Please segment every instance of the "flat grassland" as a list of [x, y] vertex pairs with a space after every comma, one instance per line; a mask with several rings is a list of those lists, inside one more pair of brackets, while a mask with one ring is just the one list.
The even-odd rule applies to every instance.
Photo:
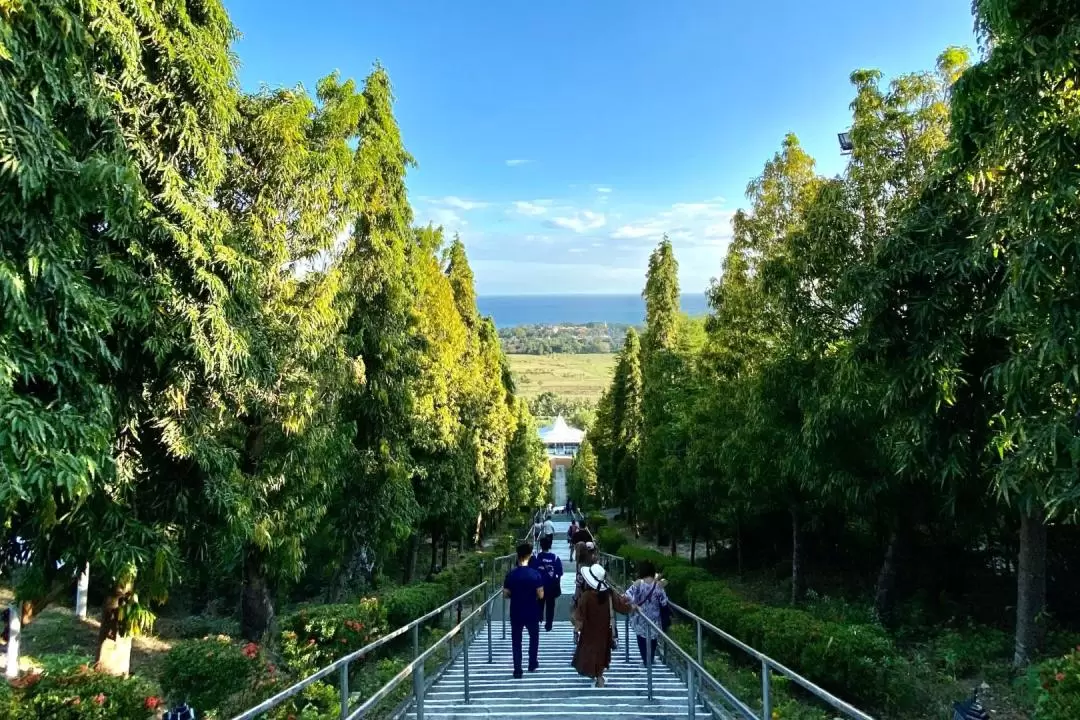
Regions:
[[595, 404], [610, 381], [617, 356], [613, 354], [568, 354], [534, 355], [512, 354], [508, 356], [514, 376], [518, 394], [529, 400], [547, 390], [567, 400], [580, 400]]

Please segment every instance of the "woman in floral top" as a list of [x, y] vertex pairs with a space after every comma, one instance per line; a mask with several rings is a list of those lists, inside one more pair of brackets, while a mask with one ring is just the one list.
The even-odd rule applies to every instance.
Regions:
[[626, 591], [626, 600], [640, 608], [640, 612], [633, 615], [631, 619], [632, 627], [636, 634], [640, 653], [643, 663], [648, 664], [655, 661], [658, 640], [656, 631], [642, 616], [659, 626], [661, 622], [661, 607], [667, 606], [668, 600], [664, 587], [666, 583], [658, 578], [653, 564], [647, 561], [639, 563], [639, 579]]

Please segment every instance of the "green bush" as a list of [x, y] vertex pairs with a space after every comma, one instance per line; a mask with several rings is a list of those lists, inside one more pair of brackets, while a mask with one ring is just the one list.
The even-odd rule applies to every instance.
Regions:
[[662, 573], [667, 582], [665, 589], [669, 597], [675, 602], [681, 605], [685, 605], [687, 601], [687, 593], [691, 583], [708, 582], [712, 580], [712, 576], [704, 568], [679, 564], [672, 564], [665, 568]]
[[65, 672], [24, 675], [11, 683], [10, 696], [0, 698], [0, 708], [6, 711], [3, 717], [9, 720], [37, 720], [45, 718], [52, 720], [146, 720], [157, 717], [157, 709], [161, 704], [154, 687], [145, 680], [136, 676], [125, 678], [99, 673], [84, 665]]
[[890, 639], [878, 627], [835, 623], [821, 620], [802, 610], [766, 607], [743, 601], [721, 582], [690, 582], [687, 592], [689, 609], [718, 627], [802, 674], [845, 699], [879, 706], [896, 704], [904, 689], [890, 685], [891, 678], [905, 676], [904, 662]]
[[594, 532], [608, 525], [608, 518], [601, 513], [591, 513], [587, 515], [586, 520], [588, 527]]
[[222, 635], [236, 638], [240, 634], [238, 621], [234, 618], [218, 617], [207, 615], [198, 615], [180, 618], [161, 618], [155, 622], [155, 632], [159, 637], [167, 639], [198, 639]]
[[490, 572], [491, 563], [494, 555], [487, 553], [475, 553], [467, 556], [460, 562], [451, 565], [442, 571], [433, 578], [433, 582], [443, 586], [445, 590], [445, 596], [442, 602], [446, 602], [481, 582], [485, 578], [481, 577], [481, 564], [483, 562], [486, 572]]
[[344, 655], [361, 648], [384, 634], [387, 628], [386, 608], [375, 598], [363, 598], [354, 603], [309, 607], [282, 619], [281, 653], [287, 668], [298, 673], [323, 667]]
[[1076, 649], [1063, 657], [1044, 662], [1038, 666], [1039, 686], [1036, 696], [1035, 709], [1035, 720], [1075, 720], [1080, 717], [1080, 646]]
[[188, 702], [202, 714], [218, 711], [226, 700], [247, 687], [260, 670], [259, 649], [253, 644], [242, 646], [232, 642], [225, 635], [214, 638], [184, 641], [176, 644], [165, 658], [161, 674], [161, 684], [170, 703]]
[[448, 583], [436, 583], [419, 583], [393, 589], [385, 593], [381, 598], [385, 608], [388, 628], [393, 629], [403, 626], [437, 608], [450, 599]]
[[676, 566], [689, 566], [688, 562], [684, 559], [670, 556], [655, 550], [628, 544], [622, 548], [621, 555], [635, 566], [644, 561], [650, 561], [657, 569], [666, 573]]
[[963, 631], [949, 629], [932, 641], [933, 658], [935, 665], [955, 680], [968, 677], [980, 670], [989, 660], [1002, 660], [1009, 657], [1012, 649], [1012, 638], [1010, 634], [994, 628], [973, 628]]
[[620, 550], [628, 544], [628, 540], [624, 533], [614, 528], [606, 527], [597, 531], [595, 535], [599, 548], [603, 551], [615, 555], [620, 554]]

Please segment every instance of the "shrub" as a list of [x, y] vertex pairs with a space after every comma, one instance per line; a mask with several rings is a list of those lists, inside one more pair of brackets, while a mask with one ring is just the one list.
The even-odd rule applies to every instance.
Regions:
[[1061, 658], [1049, 660], [1038, 666], [1039, 686], [1036, 692], [1035, 713], [1035, 720], [1074, 720], [1080, 717], [1080, 647]]
[[588, 527], [595, 532], [596, 531], [608, 525], [608, 518], [601, 513], [591, 513], [587, 515], [586, 520]]
[[388, 628], [394, 629], [403, 626], [437, 608], [449, 599], [448, 583], [418, 583], [390, 590], [381, 597], [385, 608]]
[[298, 673], [319, 668], [331, 663], [340, 657], [363, 647], [385, 633], [387, 626], [386, 610], [377, 598], [363, 598], [354, 603], [318, 606], [304, 609], [283, 619], [281, 651], [283, 660], [288, 668]]
[[258, 647], [253, 644], [242, 646], [232, 642], [225, 635], [214, 638], [183, 641], [176, 644], [168, 654], [163, 664], [161, 682], [166, 696], [172, 703], [187, 702], [202, 714], [218, 710], [229, 697], [245, 689], [260, 670]]
[[947, 630], [934, 640], [932, 644], [934, 664], [954, 679], [966, 678], [978, 671], [990, 660], [1007, 658], [1011, 652], [1012, 639], [1009, 633], [993, 628], [972, 628], [966, 631]]
[[155, 631], [159, 637], [170, 639], [198, 639], [222, 635], [236, 638], [240, 634], [238, 621], [233, 618], [204, 615], [197, 615], [180, 618], [161, 618], [155, 624]]
[[890, 677], [904, 675], [903, 661], [890, 639], [877, 627], [866, 625], [852, 625], [822, 621], [801, 610], [761, 606], [742, 600], [721, 582], [690, 582], [687, 593], [689, 608], [706, 620], [848, 700], [878, 704], [895, 701], [902, 688], [890, 686]]
[[616, 555], [619, 555], [621, 549], [628, 544], [628, 540], [625, 534], [614, 528], [606, 527], [598, 530], [595, 536], [600, 549], [605, 552]]
[[666, 591], [672, 600], [681, 605], [685, 605], [687, 601], [687, 593], [691, 583], [708, 582], [713, 578], [704, 568], [679, 564], [673, 564], [663, 570], [662, 575], [667, 580]]
[[494, 555], [487, 553], [476, 553], [466, 557], [460, 562], [451, 565], [435, 576], [432, 581], [445, 588], [444, 599], [440, 602], [445, 602], [478, 584], [484, 579], [481, 575], [481, 563], [484, 563], [485, 569], [489, 572]]
[[622, 548], [621, 555], [634, 565], [635, 568], [640, 563], [647, 560], [655, 565], [659, 571], [667, 572], [672, 568], [679, 565], [688, 566], [688, 562], [681, 558], [675, 558], [652, 549], [640, 547], [628, 544]]
[[[9, 713], [3, 716], [12, 720], [37, 720], [44, 717], [53, 720], [148, 720], [157, 716], [156, 708], [161, 704], [154, 687], [138, 676], [126, 678], [99, 673], [83, 665], [65, 672], [25, 675], [13, 682], [11, 698], [15, 701], [8, 707]], [[0, 708], [4, 701], [0, 698]]]

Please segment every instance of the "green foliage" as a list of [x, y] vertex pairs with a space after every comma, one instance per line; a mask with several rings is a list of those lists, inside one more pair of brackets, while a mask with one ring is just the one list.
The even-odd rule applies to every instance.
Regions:
[[84, 665], [64, 672], [25, 675], [14, 682], [12, 692], [6, 699], [8, 706], [4, 708], [5, 697], [0, 694], [0, 709], [7, 709], [9, 713], [2, 716], [11, 720], [37, 720], [41, 718], [60, 720], [150, 720], [158, 715], [156, 710], [161, 704], [153, 686], [138, 677], [123, 678], [95, 671]]
[[260, 672], [261, 662], [258, 648], [252, 644], [243, 647], [224, 636], [199, 640], [191, 640], [178, 643], [168, 652], [161, 673], [161, 686], [170, 704], [186, 702], [203, 714], [217, 712], [229, 698], [245, 689]]
[[499, 336], [505, 352], [511, 354], [545, 355], [556, 354], [596, 354], [618, 352], [622, 348], [626, 331], [632, 326], [616, 323], [593, 322], [582, 325], [524, 325], [499, 329]]
[[693, 583], [712, 581], [712, 576], [703, 568], [691, 566], [680, 563], [672, 563], [668, 562], [662, 572], [663, 578], [667, 580], [666, 590], [669, 597], [677, 603], [682, 604], [687, 603], [689, 590]]
[[1061, 658], [1049, 660], [1039, 665], [1038, 670], [1039, 685], [1036, 696], [1035, 707], [1035, 720], [1068, 720], [1080, 716], [1080, 646], [1077, 649]]
[[872, 626], [834, 623], [820, 620], [801, 610], [765, 607], [742, 600], [724, 584], [719, 582], [696, 582], [690, 584], [687, 592], [689, 609], [715, 625], [784, 664], [794, 668], [816, 683], [846, 699], [877, 705], [902, 702], [908, 691], [894, 683], [899, 680], [904, 663], [896, 648], [880, 629]]
[[435, 609], [448, 600], [448, 585], [443, 583], [434, 582], [414, 584], [394, 589], [384, 594], [380, 599], [385, 610], [389, 629], [403, 626]]
[[331, 663], [338, 658], [363, 647], [386, 632], [388, 625], [386, 608], [377, 598], [364, 598], [355, 603], [317, 606], [301, 610], [281, 620], [281, 656], [286, 666], [295, 673], [310, 672]]
[[947, 630], [932, 641], [933, 658], [943, 671], [954, 679], [967, 678], [977, 672], [988, 662], [1009, 660], [1011, 648], [1011, 638], [1009, 634], [993, 628], [969, 628], [962, 630]]
[[595, 531], [603, 528], [608, 524], [608, 520], [606, 516], [599, 512], [595, 512], [589, 514], [586, 518], [586, 522], [591, 530]]
[[604, 552], [619, 556], [621, 550], [628, 544], [628, 540], [624, 533], [612, 527], [603, 527], [593, 534], [597, 541], [599, 548]]

